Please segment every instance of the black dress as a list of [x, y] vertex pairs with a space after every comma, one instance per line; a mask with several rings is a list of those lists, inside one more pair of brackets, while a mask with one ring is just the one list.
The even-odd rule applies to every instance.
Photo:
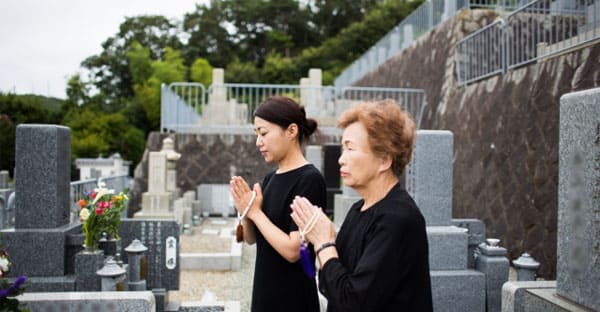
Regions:
[[[319, 311], [318, 293], [315, 278], [311, 279], [305, 274], [299, 261], [295, 263], [290, 263], [284, 258], [269, 244], [261, 233], [257, 229], [256, 234], [256, 243], [257, 249], [253, 288], [251, 310], [258, 312], [299, 311], [306, 312]], [[312, 165], [308, 164], [294, 170], [279, 174], [271, 173], [266, 176], [263, 182], [263, 200], [262, 209], [271, 222], [284, 232], [288, 233], [299, 230], [290, 215], [292, 211], [290, 207], [293, 199], [296, 195], [307, 197], [315, 206], [324, 207], [326, 198], [326, 187], [324, 179], [320, 172]], [[312, 260], [314, 261], [314, 254], [311, 254]], [[311, 253], [314, 249], [310, 246]]]
[[339, 258], [327, 261], [319, 273], [319, 288], [328, 300], [327, 312], [340, 311], [432, 311], [432, 304], [429, 265], [428, 260], [428, 244], [424, 217], [409, 194], [397, 183], [384, 198], [365, 211], [359, 211], [365, 201], [361, 200], [352, 205], [337, 236], [336, 243]]

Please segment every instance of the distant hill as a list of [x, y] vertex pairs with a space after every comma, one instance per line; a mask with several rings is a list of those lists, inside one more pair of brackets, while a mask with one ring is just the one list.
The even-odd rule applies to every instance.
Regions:
[[47, 107], [50, 111], [59, 111], [61, 106], [64, 101], [64, 100], [58, 98], [52, 97], [48, 97], [40, 95], [30, 94], [24, 94], [20, 96], [26, 99], [41, 101], [43, 105]]

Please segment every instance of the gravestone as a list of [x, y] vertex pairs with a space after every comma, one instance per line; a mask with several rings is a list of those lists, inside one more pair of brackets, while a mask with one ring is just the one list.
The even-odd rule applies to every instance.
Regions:
[[142, 194], [142, 209], [134, 215], [135, 218], [148, 219], [171, 219], [176, 218], [173, 211], [173, 201], [177, 194], [176, 182], [175, 165], [176, 161], [182, 156], [173, 150], [173, 140], [168, 137], [163, 140], [163, 145], [161, 151], [149, 153], [148, 162], [148, 191]]
[[558, 211], [557, 246], [557, 280], [550, 282], [533, 281], [527, 282], [508, 282], [503, 286], [502, 311], [507, 312], [530, 310], [535, 311], [542, 310], [547, 312], [562, 311], [600, 311], [600, 293], [598, 289], [600, 282], [600, 201], [600, 88], [564, 94], [560, 100], [559, 141]]
[[[147, 263], [147, 272], [145, 277], [148, 289], [155, 289], [178, 290], [180, 278], [180, 262], [179, 258], [180, 250], [180, 232], [179, 225], [173, 220], [153, 220], [131, 219], [123, 219], [119, 231], [122, 246], [129, 246], [134, 239], [137, 239], [149, 249], [144, 253]], [[127, 263], [127, 257], [122, 257], [123, 261]]]
[[305, 156], [308, 162], [311, 163], [323, 174], [323, 155], [322, 146], [318, 145], [307, 145], [305, 149]]
[[[327, 196], [326, 199], [326, 207], [324, 207], [324, 212], [329, 215], [334, 215], [336, 206], [336, 199], [342, 192], [341, 186], [339, 158], [341, 154], [341, 144], [326, 144], [322, 146], [323, 154], [323, 174], [325, 179]], [[341, 217], [345, 217], [345, 214]]]
[[228, 89], [224, 82], [224, 69], [220, 68], [214, 68], [212, 72], [212, 83], [208, 90], [208, 104], [202, 108], [203, 112], [201, 116], [198, 120], [198, 123], [202, 125], [242, 125], [248, 123], [248, 104], [244, 103], [238, 103], [238, 99], [234, 98], [232, 94], [229, 95], [230, 99], [228, 100]]
[[[69, 203], [70, 185], [70, 129], [62, 126], [51, 125], [22, 124], [17, 126], [15, 150], [16, 167], [15, 186], [16, 199], [15, 228], [2, 231], [2, 240], [11, 258], [12, 265], [10, 276], [21, 274], [28, 276], [28, 291], [59, 291], [74, 290], [74, 277], [65, 275], [72, 270], [74, 252], [69, 252], [68, 236], [81, 233], [81, 224], [69, 224], [70, 207]], [[82, 249], [81, 245], [77, 248]]]
[[452, 166], [453, 152], [453, 137], [452, 133], [448, 131], [430, 130], [418, 130], [412, 160], [407, 168], [406, 175], [406, 189], [413, 198], [423, 214], [426, 220], [427, 226], [446, 226], [451, 224], [452, 202], [452, 178], [453, 170]]
[[229, 184], [199, 184], [197, 188], [198, 198], [200, 202], [200, 209], [205, 217], [210, 215], [217, 216], [229, 216], [236, 215], [236, 211], [234, 207], [233, 198], [231, 197]]
[[[454, 226], [451, 218], [452, 208], [452, 175], [453, 135], [450, 131], [430, 130], [418, 130], [412, 159], [406, 170], [405, 181], [405, 187], [411, 195], [425, 218], [429, 245], [429, 262], [431, 278], [433, 303], [435, 311], [486, 311], [486, 276], [481, 272], [468, 267], [469, 237], [468, 228]], [[463, 220], [462, 223], [467, 223], [478, 228], [478, 223], [472, 220], [467, 221]]]
[[557, 293], [573, 301], [595, 310], [600, 310], [600, 292], [598, 288], [600, 284], [600, 122], [600, 88], [573, 93], [561, 96], [559, 144], [558, 222], [557, 263]]

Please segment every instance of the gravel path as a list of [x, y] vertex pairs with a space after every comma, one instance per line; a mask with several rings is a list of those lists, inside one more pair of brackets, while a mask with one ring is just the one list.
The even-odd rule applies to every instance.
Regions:
[[[180, 279], [180, 286], [178, 291], [170, 291], [168, 295], [168, 301], [201, 301], [207, 305], [215, 302], [234, 301], [240, 301], [240, 311], [249, 311], [256, 250], [255, 244], [251, 246], [244, 244], [242, 248], [241, 270], [237, 271], [190, 270], [181, 270]], [[193, 228], [194, 235], [189, 236], [181, 235], [182, 252], [223, 252], [220, 250], [229, 249], [229, 239], [224, 239], [217, 235], [207, 233], [206, 229], [220, 231], [233, 229], [236, 223], [236, 218], [229, 218], [226, 224], [215, 224], [209, 221], [223, 220], [223, 218], [210, 218], [203, 220], [201, 225]], [[227, 245], [225, 249], [223, 243]]]

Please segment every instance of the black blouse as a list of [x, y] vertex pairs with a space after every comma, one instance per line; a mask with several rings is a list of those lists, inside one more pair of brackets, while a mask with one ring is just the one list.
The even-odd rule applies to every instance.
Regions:
[[[281, 256], [266, 240], [260, 231], [256, 232], [256, 243], [257, 249], [252, 298], [252, 311], [262, 312], [277, 311], [319, 311], [318, 293], [315, 279], [311, 279], [306, 276], [299, 261], [291, 263]], [[307, 197], [314, 205], [325, 208], [326, 192], [326, 187], [324, 179], [320, 172], [313, 165], [309, 164], [293, 170], [279, 174], [271, 173], [266, 176], [263, 182], [263, 200], [262, 209], [272, 223], [284, 232], [288, 233], [299, 230], [290, 215], [292, 211], [290, 207], [293, 199], [296, 195]], [[310, 245], [311, 256], [314, 262], [313, 249]]]
[[424, 217], [409, 194], [397, 183], [383, 199], [364, 212], [359, 211], [365, 201], [361, 200], [352, 205], [337, 236], [336, 243], [339, 258], [327, 261], [319, 273], [319, 288], [328, 300], [328, 311], [432, 311], [432, 304], [428, 254], [428, 244]]

